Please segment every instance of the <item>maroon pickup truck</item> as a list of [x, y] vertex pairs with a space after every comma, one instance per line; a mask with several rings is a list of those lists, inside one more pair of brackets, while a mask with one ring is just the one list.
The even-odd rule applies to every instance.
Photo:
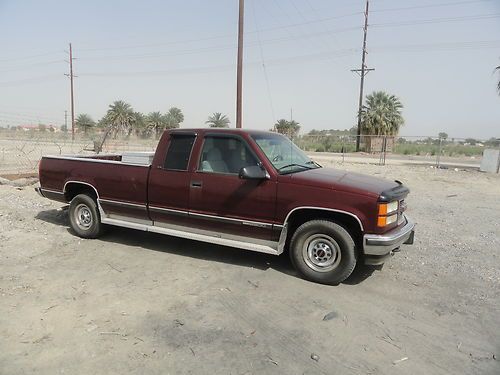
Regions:
[[404, 244], [413, 244], [414, 224], [404, 214], [406, 207], [405, 198], [410, 190], [401, 183], [323, 167], [312, 160], [286, 137], [272, 132], [225, 129], [178, 129], [163, 132], [155, 153], [79, 156], [43, 156], [39, 168], [40, 186], [37, 190], [43, 197], [70, 204], [69, 216], [72, 229], [83, 238], [97, 238], [106, 224], [153, 232], [277, 255], [287, 250], [296, 269], [305, 278], [319, 283], [336, 284], [346, 279], [358, 263], [380, 265]]

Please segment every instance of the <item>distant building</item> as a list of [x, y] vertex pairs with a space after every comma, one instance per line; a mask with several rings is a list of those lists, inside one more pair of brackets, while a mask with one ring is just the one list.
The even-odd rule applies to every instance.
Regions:
[[[19, 125], [17, 128], [18, 131], [22, 131], [26, 132], [31, 131], [40, 131], [40, 125]], [[52, 132], [59, 132], [62, 130], [58, 127], [53, 125], [40, 124], [45, 126], [45, 131]]]

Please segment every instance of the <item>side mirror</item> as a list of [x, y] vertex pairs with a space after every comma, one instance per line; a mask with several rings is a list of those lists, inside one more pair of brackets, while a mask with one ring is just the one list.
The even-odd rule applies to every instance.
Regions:
[[250, 166], [242, 167], [239, 173], [239, 177], [242, 179], [266, 179], [270, 178], [266, 170], [257, 165], [254, 165]]

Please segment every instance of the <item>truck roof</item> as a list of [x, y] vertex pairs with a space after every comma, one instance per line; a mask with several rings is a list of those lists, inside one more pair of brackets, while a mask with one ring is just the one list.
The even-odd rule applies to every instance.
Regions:
[[214, 133], [235, 134], [239, 134], [244, 133], [252, 135], [263, 134], [277, 134], [279, 133], [269, 131], [249, 129], [224, 128], [177, 128], [175, 129], [171, 129], [165, 130], [171, 132], [184, 132], [207, 133]]

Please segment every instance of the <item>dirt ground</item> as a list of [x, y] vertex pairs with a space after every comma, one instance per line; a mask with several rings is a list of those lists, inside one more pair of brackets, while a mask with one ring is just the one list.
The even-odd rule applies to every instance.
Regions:
[[421, 166], [380, 166], [352, 164], [337, 167], [404, 181], [412, 191], [408, 199], [409, 213], [418, 224], [415, 244], [404, 248], [381, 269], [361, 267], [344, 283], [338, 286], [317, 285], [298, 278], [286, 256], [277, 257], [119, 228], [112, 229], [100, 240], [83, 240], [70, 233], [66, 212], [61, 205], [38, 197], [31, 187], [0, 186], [0, 374], [261, 374], [500, 374], [500, 176], [471, 171], [439, 170]]

